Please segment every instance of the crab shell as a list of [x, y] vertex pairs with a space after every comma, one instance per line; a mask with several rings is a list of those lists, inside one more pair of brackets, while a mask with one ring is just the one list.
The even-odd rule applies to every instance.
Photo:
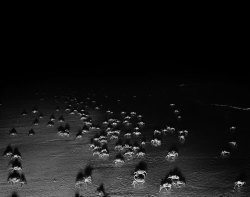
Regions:
[[123, 146], [121, 145], [117, 145], [116, 147], [115, 145], [115, 150], [119, 150], [119, 151], [123, 150]]
[[226, 151], [222, 151], [221, 154], [222, 157], [226, 157], [230, 155], [230, 152]]
[[172, 185], [177, 188], [182, 188], [180, 187], [185, 186], [185, 183], [182, 181], [178, 181], [180, 180], [173, 182]]
[[87, 125], [85, 126], [89, 126], [89, 127], [93, 125], [91, 124], [93, 123], [89, 122], [84, 123]]
[[176, 129], [169, 126], [167, 126], [166, 130], [167, 128], [167, 132], [173, 133], [175, 130]]
[[92, 183], [92, 179], [90, 175], [89, 177], [85, 177], [84, 179], [84, 183]]
[[21, 171], [23, 169], [20, 167], [13, 167], [9, 169], [12, 171]]
[[132, 133], [134, 134], [133, 135], [137, 136], [141, 135], [141, 132], [137, 131], [136, 131]]
[[100, 153], [99, 156], [100, 158], [104, 158], [104, 159], [109, 157], [109, 154], [104, 152], [102, 153]]
[[4, 155], [7, 157], [10, 157], [14, 154], [12, 152], [8, 152]]
[[101, 124], [106, 125], [110, 124], [106, 121], [105, 121]]
[[172, 176], [167, 177], [173, 181], [179, 181], [179, 176], [175, 175], [170, 175]]
[[178, 136], [179, 141], [181, 144], [185, 143], [185, 137], [183, 136]]
[[110, 140], [117, 139], [118, 139], [118, 136], [114, 135], [113, 134], [110, 138]]
[[95, 146], [94, 144], [93, 151], [98, 151], [100, 148], [100, 146]]
[[82, 133], [88, 133], [88, 130], [82, 130]]
[[[147, 173], [145, 171], [141, 170], [140, 170], [136, 172], [134, 172], [134, 180], [132, 184], [135, 188], [135, 184], [144, 184], [145, 182], [145, 178]], [[138, 178], [137, 176], [139, 175], [143, 175], [143, 178]]]
[[95, 147], [95, 145], [94, 144], [90, 144], [89, 147], [90, 149], [94, 149]]
[[124, 137], [130, 138], [131, 137], [131, 133], [128, 133], [124, 134]]
[[107, 144], [107, 140], [105, 139], [103, 139], [98, 141], [102, 144]]
[[92, 179], [90, 175], [89, 177], [85, 177], [81, 180], [76, 181], [75, 186], [76, 187], [80, 187], [81, 185], [89, 183], [90, 185], [92, 183]]
[[237, 129], [235, 128], [237, 127], [233, 126], [231, 128], [230, 126], [230, 131], [233, 131]]
[[107, 136], [113, 135], [115, 133], [112, 131], [107, 131]]
[[133, 147], [128, 144], [125, 144], [124, 147], [125, 149], [129, 149]]
[[19, 155], [12, 155], [11, 159], [16, 159], [14, 158], [21, 159], [21, 156]]
[[109, 121], [107, 122], [111, 123], [115, 121], [115, 119], [111, 118], [107, 120]]
[[165, 136], [168, 130], [166, 129], [162, 129], [161, 131]]
[[139, 152], [135, 155], [138, 157], [144, 157], [145, 155], [145, 153], [143, 152]]
[[151, 139], [151, 144], [154, 146], [160, 146], [161, 145], [161, 141], [156, 139], [152, 140]]
[[126, 152], [125, 154], [124, 152], [124, 157], [128, 160], [132, 159], [134, 155], [134, 153], [132, 152]]
[[235, 187], [239, 188], [246, 184], [247, 183], [242, 181], [238, 181], [234, 183], [234, 187], [237, 188]]
[[114, 122], [110, 125], [113, 127], [119, 126], [118, 125], [118, 123]]
[[94, 151], [93, 154], [93, 156], [98, 155], [99, 157], [100, 153], [99, 151]]
[[161, 192], [162, 189], [165, 189], [167, 191], [171, 190], [172, 186], [172, 185], [168, 183], [163, 183], [165, 184], [161, 185], [160, 186], [159, 192]]
[[63, 136], [69, 137], [69, 133], [65, 132], [64, 131]]
[[10, 178], [12, 179], [8, 179], [8, 183], [15, 184], [15, 183], [19, 183], [20, 182], [20, 178]]
[[140, 121], [141, 120], [143, 116], [142, 115], [138, 115], [137, 117]]
[[174, 151], [172, 151], [168, 153], [166, 157], [168, 159], [176, 159], [174, 158], [178, 157], [178, 153]]
[[135, 172], [134, 171], [134, 176], [141, 175], [145, 176], [144, 177], [144, 179], [147, 174], [147, 172], [143, 170], [139, 170]]
[[123, 119], [128, 120], [132, 118], [129, 116], [127, 116]]
[[136, 114], [136, 112], [131, 112], [130, 114], [131, 116], [135, 116]]
[[131, 149], [133, 149], [133, 151], [135, 151], [139, 150], [139, 147], [135, 146]]
[[146, 124], [145, 123], [141, 121], [142, 122], [138, 122], [138, 126], [141, 127], [142, 127]]
[[82, 137], [82, 135], [79, 135], [75, 138], [77, 139], [81, 139]]
[[237, 145], [237, 143], [232, 141], [233, 142], [229, 142], [230, 145], [234, 147], [238, 146]]
[[158, 130], [154, 130], [154, 135], [159, 134], [160, 134], [162, 133]]
[[119, 135], [121, 131], [120, 130], [119, 130], [112, 131], [116, 134]]
[[119, 159], [116, 159], [112, 162], [114, 162], [115, 166], [120, 166], [124, 164], [125, 162], [123, 160]]

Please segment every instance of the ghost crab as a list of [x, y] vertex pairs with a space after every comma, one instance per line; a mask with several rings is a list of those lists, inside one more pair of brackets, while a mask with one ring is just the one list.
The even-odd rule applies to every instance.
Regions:
[[78, 188], [82, 186], [82, 185], [91, 184], [92, 184], [92, 177], [90, 176], [86, 177], [84, 177], [80, 180], [76, 181], [75, 186], [76, 187]]
[[145, 156], [145, 153], [143, 152], [138, 152], [136, 155], [136, 157], [140, 158]]
[[124, 153], [124, 157], [128, 160], [132, 159], [134, 155], [134, 152], [129, 150], [128, 151]]
[[136, 183], [137, 184], [144, 184], [145, 182], [145, 178], [147, 174], [147, 172], [143, 170], [139, 170], [135, 172], [134, 173], [134, 182], [133, 180], [132, 184], [135, 188]]
[[102, 152], [99, 154], [99, 158], [106, 159], [109, 157], [109, 153], [105, 152]]
[[123, 149], [123, 146], [121, 145], [116, 145], [115, 148], [115, 150], [120, 151], [124, 150]]
[[25, 178], [24, 174], [21, 173], [21, 174], [17, 171], [12, 171], [9, 175], [8, 179], [8, 183], [13, 184], [11, 185], [15, 184], [20, 183], [22, 187], [24, 184], [27, 184], [26, 178]]
[[169, 151], [166, 157], [166, 158], [168, 161], [172, 161], [176, 160], [177, 156], [178, 158], [178, 153], [175, 151], [170, 151], [170, 153]]
[[182, 135], [178, 136], [178, 138], [180, 143], [184, 143], [185, 141], [185, 136], [183, 135]]
[[152, 139], [151, 142], [152, 145], [156, 147], [159, 146], [161, 146], [161, 140], [156, 139]]
[[179, 188], [185, 185], [185, 182], [180, 180], [180, 177], [176, 175], [172, 175], [167, 178], [169, 179], [172, 181], [172, 185], [177, 188]]
[[124, 160], [118, 158], [113, 161], [116, 167], [123, 165], [125, 163]]
[[138, 136], [142, 135], [140, 134], [142, 133], [138, 131], [134, 131], [133, 134], [133, 135]]
[[165, 183], [161, 185], [160, 186], [159, 192], [161, 192], [162, 189], [165, 189], [166, 191], [170, 191], [172, 187], [172, 184], [168, 183]]
[[16, 177], [14, 178], [10, 178], [8, 181], [8, 183], [15, 184], [20, 182], [20, 179]]
[[225, 150], [224, 150], [222, 151], [221, 152], [221, 156], [222, 158], [226, 158], [230, 156], [230, 152], [229, 152]]
[[246, 184], [246, 182], [242, 181], [236, 181], [234, 184], [234, 189], [240, 188]]

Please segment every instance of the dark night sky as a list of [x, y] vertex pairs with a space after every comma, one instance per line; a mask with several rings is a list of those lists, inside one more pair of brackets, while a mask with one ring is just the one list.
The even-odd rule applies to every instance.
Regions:
[[[59, 80], [68, 77], [80, 77], [84, 78], [103, 77], [131, 77], [135, 76], [140, 77], [146, 76], [151, 77], [185, 78], [190, 79], [194, 78], [212, 80], [216, 78], [222, 80], [229, 79], [246, 80], [249, 76], [249, 71], [246, 69], [250, 62], [245, 58], [241, 47], [233, 47], [232, 42], [228, 42], [222, 43], [221, 40], [215, 40], [211, 43], [207, 38], [200, 39], [196, 38], [200, 45], [196, 47], [194, 41], [184, 48], [176, 44], [176, 48], [180, 48], [181, 50], [172, 49], [168, 51], [163, 50], [168, 46], [156, 47], [145, 46], [145, 48], [141, 44], [141, 48], [133, 46], [125, 47], [121, 43], [117, 43], [123, 50], [114, 47], [111, 51], [107, 42], [105, 46], [100, 42], [98, 46], [94, 44], [89, 48], [73, 36], [65, 35], [57, 31], [53, 33], [47, 29], [41, 30], [22, 31], [19, 29], [17, 35], [16, 31], [7, 31], [6, 42], [4, 49], [2, 62], [1, 81], [1, 85], [5, 81], [13, 83], [32, 80], [37, 81], [49, 78]], [[132, 52], [137, 52], [133, 58], [127, 55]], [[150, 49], [150, 51], [145, 50]]]
[[123, 78], [137, 77], [166, 78], [170, 79], [181, 78], [190, 80], [194, 79], [201, 80], [219, 80], [248, 81], [249, 73], [244, 66], [244, 62], [235, 60], [231, 61], [229, 59], [225, 61], [214, 59], [205, 60], [197, 59], [185, 59], [185, 58], [161, 60], [107, 60], [103, 59], [95, 60], [84, 60], [80, 58], [58, 57], [51, 58], [47, 57], [33, 57], [29, 59], [24, 56], [15, 60], [9, 61], [10, 63], [6, 65], [2, 75], [1, 81], [8, 81], [13, 84], [19, 81], [19, 83], [26, 81], [31, 82], [41, 81], [49, 79], [59, 80], [70, 78], [114, 78], [125, 77]]
[[[117, 49], [118, 54], [114, 54], [107, 48], [100, 48], [101, 53], [94, 52], [86, 52], [82, 49], [87, 48], [77, 44], [68, 44], [61, 38], [55, 36], [57, 43], [53, 38], [47, 39], [42, 37], [43, 33], [39, 37], [27, 35], [22, 37], [20, 33], [19, 37], [13, 36], [9, 39], [5, 49], [2, 55], [4, 59], [2, 62], [1, 81], [1, 85], [21, 83], [24, 82], [32, 83], [49, 79], [59, 81], [68, 78], [110, 78], [125, 77], [123, 78], [137, 77], [166, 78], [170, 79], [181, 78], [190, 80], [194, 79], [201, 80], [228, 80], [243, 81], [248, 79], [250, 72], [246, 69], [250, 62], [244, 58], [243, 59], [241, 54], [229, 53], [223, 50], [215, 52], [216, 48], [207, 48], [206, 51], [198, 48], [195, 53], [191, 47], [184, 50], [180, 53], [171, 53], [163, 51], [157, 56], [152, 56], [162, 50], [160, 48], [151, 54], [149, 52], [144, 54], [144, 57], [136, 56], [133, 58], [125, 58], [119, 55], [127, 55]], [[130, 52], [130, 49], [126, 48], [124, 50]], [[138, 52], [144, 53], [140, 49]], [[93, 48], [99, 48], [93, 45]], [[109, 56], [104, 55], [109, 54]]]
[[[249, 79], [249, 72], [247, 68], [249, 64], [246, 53], [243, 48], [237, 43], [241, 43], [240, 36], [234, 40], [235, 34], [231, 37], [227, 37], [223, 34], [216, 33], [213, 38], [211, 32], [204, 36], [200, 31], [191, 37], [185, 36], [183, 40], [191, 43], [183, 43], [181, 47], [176, 41], [185, 35], [179, 34], [175, 37], [166, 37], [166, 44], [161, 38], [151, 43], [155, 46], [150, 45], [149, 40], [139, 36], [133, 38], [130, 43], [122, 44], [122, 40], [126, 41], [125, 37], [113, 38], [113, 41], [117, 41], [117, 47], [111, 45], [109, 37], [101, 35], [103, 31], [98, 30], [92, 37], [88, 37], [84, 36], [82, 31], [77, 31], [72, 28], [66, 28], [64, 23], [62, 29], [57, 28], [57, 24], [53, 21], [51, 25], [41, 23], [35, 23], [24, 25], [23, 21], [18, 21], [19, 17], [16, 17], [13, 24], [8, 22], [8, 28], [5, 28], [5, 34], [4, 41], [6, 42], [2, 55], [1, 85], [6, 85], [6, 82], [11, 84], [20, 83], [24, 81], [33, 82], [42, 80], [53, 79], [59, 81], [68, 77], [93, 78], [94, 76], [99, 77], [141, 77], [145, 76], [159, 78], [159, 77], [210, 80], [218, 79], [221, 80], [228, 80], [243, 81]], [[174, 43], [174, 48], [170, 48], [170, 41]], [[143, 41], [142, 44], [136, 42], [139, 38]], [[127, 54], [134, 53], [134, 59]], [[186, 34], [187, 30], [182, 29], [182, 33]], [[150, 39], [156, 39], [152, 35]], [[122, 59], [131, 59], [129, 60], [120, 60]], [[77, 24], [77, 27], [82, 25]], [[168, 51], [165, 49], [169, 47]]]
[[25, 56], [14, 57], [9, 59], [3, 68], [2, 78], [13, 80], [23, 78], [23, 79], [35, 76], [38, 78], [49, 77], [51, 76], [57, 78], [69, 76], [70, 77], [93, 77], [93, 75], [100, 77], [104, 76], [115, 77], [125, 76], [129, 77], [134, 75], [138, 77], [141, 76], [157, 76], [188, 77], [196, 77], [209, 78], [212, 76], [219, 78], [235, 77], [239, 79], [248, 76], [247, 63], [236, 59], [229, 59], [225, 60], [217, 59], [189, 59], [181, 58], [161, 60], [116, 60], [94, 59], [86, 60], [79, 57], [69, 57], [59, 56], [55, 57], [41, 56], [33, 56], [29, 57]]

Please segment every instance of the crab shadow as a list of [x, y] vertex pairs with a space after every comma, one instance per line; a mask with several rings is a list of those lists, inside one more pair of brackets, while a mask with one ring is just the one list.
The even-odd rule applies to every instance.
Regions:
[[77, 175], [76, 178], [76, 182], [79, 181], [80, 181], [87, 177], [92, 176], [93, 167], [91, 165], [87, 165], [84, 170], [80, 170]]
[[104, 185], [102, 182], [96, 190], [99, 194], [99, 196], [105, 197], [109, 197], [109, 195], [110, 194], [106, 193], [104, 186]]
[[117, 153], [115, 157], [115, 159], [119, 159], [124, 161], [125, 159], [123, 155], [121, 154], [123, 153]]
[[5, 149], [3, 153], [3, 156], [7, 156], [7, 154], [13, 154], [13, 149], [10, 143]]
[[181, 171], [178, 167], [175, 167], [175, 168], [169, 171], [164, 178], [163, 180], [162, 178], [162, 182], [167, 181], [165, 182], [169, 182], [169, 178], [170, 176], [174, 176], [175, 175], [179, 177], [179, 180], [184, 182], [185, 183], [186, 183], [186, 179]]
[[173, 144], [175, 145], [171, 145], [169, 148], [169, 152], [170, 152], [174, 151], [178, 153], [179, 151], [178, 147], [176, 146], [178, 145]]
[[10, 197], [18, 197], [20, 196], [16, 193], [18, 192], [13, 192]]
[[248, 177], [247, 178], [247, 173], [244, 171], [243, 171], [236, 177], [235, 181], [241, 181], [246, 182]]
[[75, 194], [75, 197], [82, 197], [84, 196], [80, 195], [77, 191]]
[[143, 161], [140, 161], [136, 166], [134, 172], [139, 171], [137, 170], [142, 170], [147, 172], [148, 166], [147, 168], [147, 163]]

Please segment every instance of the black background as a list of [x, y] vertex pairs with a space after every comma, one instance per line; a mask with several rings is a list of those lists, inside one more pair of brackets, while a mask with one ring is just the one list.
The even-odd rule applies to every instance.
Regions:
[[176, 37], [168, 37], [163, 40], [160, 34], [158, 40], [156, 36], [145, 37], [142, 35], [135, 37], [133, 34], [131, 40], [123, 34], [112, 37], [114, 35], [107, 37], [104, 30], [97, 31], [89, 37], [73, 28], [67, 28], [63, 29], [46, 25], [46, 27], [37, 25], [28, 27], [9, 23], [13, 27], [4, 29], [5, 35], [2, 40], [3, 48], [1, 66], [1, 87], [20, 85], [30, 83], [35, 83], [50, 80], [60, 81], [68, 79], [81, 78], [87, 79], [92, 78], [100, 78], [104, 79], [113, 78], [129, 78], [134, 77], [155, 78], [181, 79], [189, 81], [195, 80], [200, 81], [206, 80], [210, 82], [214, 80], [237, 83], [248, 83], [250, 74], [248, 69], [249, 61], [243, 40], [238, 39], [237, 34], [233, 37], [221, 36], [216, 35], [212, 38], [210, 34], [196, 34], [195, 37], [189, 37], [188, 34], [177, 34]]
[[246, 25], [242, 19], [237, 20], [236, 16], [224, 15], [212, 18], [210, 12], [202, 18], [199, 13], [190, 18], [191, 13], [182, 17], [178, 20], [163, 17], [153, 20], [143, 20], [144, 14], [140, 21], [129, 21], [125, 24], [107, 19], [103, 16], [96, 19], [71, 17], [65, 13], [52, 16], [47, 13], [31, 9], [32, 13], [23, 11], [15, 13], [11, 12], [4, 15], [2, 26], [1, 49], [1, 73], [0, 82], [1, 86], [15, 85], [25, 83], [35, 83], [49, 79], [59, 81], [69, 78], [88, 78], [141, 77], [178, 79], [193, 80], [209, 80], [228, 81], [236, 83], [248, 83], [249, 75], [248, 67], [249, 63]]
[[144, 59], [140, 60], [136, 59], [126, 60], [98, 58], [98, 55], [90, 59], [84, 59], [87, 57], [68, 54], [66, 52], [61, 54], [48, 55], [44, 54], [28, 54], [22, 53], [17, 55], [13, 53], [9, 54], [5, 61], [2, 62], [1, 80], [1, 84], [14, 84], [17, 82], [21, 83], [26, 81], [31, 82], [31, 81], [35, 82], [50, 79], [61, 80], [66, 79], [83, 78], [87, 79], [92, 78], [119, 78], [141, 77], [162, 78], [175, 79], [196, 80], [200, 81], [207, 80], [231, 81], [237, 83], [247, 83], [249, 78], [249, 72], [248, 68], [249, 60], [228, 57], [225, 59], [210, 57], [208, 60], [208, 57], [192, 59], [193, 58], [177, 57], [167, 58], [163, 60], [155, 59]]

